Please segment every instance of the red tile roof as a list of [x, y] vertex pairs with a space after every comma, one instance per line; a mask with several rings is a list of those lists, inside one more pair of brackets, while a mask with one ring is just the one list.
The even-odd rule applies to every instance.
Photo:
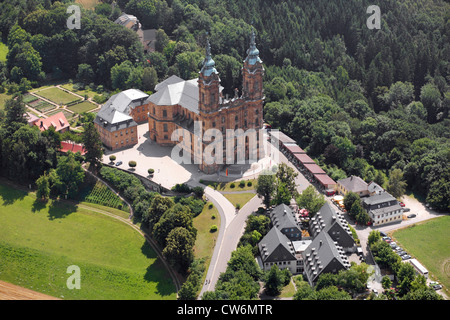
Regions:
[[286, 145], [285, 147], [291, 152], [294, 154], [299, 153], [305, 154], [306, 152], [297, 145]]
[[336, 182], [327, 175], [325, 174], [314, 174], [314, 176], [319, 182], [320, 183], [324, 186], [328, 188], [336, 185]]
[[304, 164], [304, 165], [309, 172], [313, 174], [326, 174], [326, 173], [321, 167], [314, 163], [312, 164], [308, 163]]
[[316, 162], [312, 159], [306, 154], [296, 153], [298, 154], [294, 154], [295, 158], [296, 158], [303, 164], [313, 164]]
[[65, 116], [63, 112], [60, 112], [56, 114], [45, 119], [41, 119], [35, 122], [35, 125], [42, 131], [48, 130], [51, 126], [53, 126], [57, 132], [70, 127], [70, 125]]
[[62, 143], [61, 141], [61, 152], [67, 153], [69, 150], [75, 153], [79, 151], [83, 156], [86, 152], [86, 151], [82, 145], [77, 144], [63, 141]]

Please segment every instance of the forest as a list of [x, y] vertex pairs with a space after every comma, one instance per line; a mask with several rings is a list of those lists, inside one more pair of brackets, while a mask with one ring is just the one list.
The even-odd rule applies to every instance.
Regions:
[[[399, 169], [408, 190], [438, 209], [450, 210], [450, 146], [449, 142], [450, 74], [450, 4], [442, 0], [379, 1], [381, 16], [381, 29], [368, 29], [366, 22], [370, 15], [365, 12], [371, 1], [341, 0], [330, 1], [206, 0], [117, 0], [114, 7], [111, 0], [104, 0], [92, 10], [81, 10], [81, 28], [71, 30], [66, 27], [68, 1], [34, 0], [0, 1], [0, 29], [2, 40], [9, 48], [5, 63], [0, 62], [0, 93], [40, 85], [50, 80], [69, 79], [90, 86], [102, 86], [112, 92], [134, 87], [152, 93], [155, 84], [174, 74], [186, 79], [196, 77], [204, 55], [207, 37], [226, 93], [241, 87], [241, 66], [246, 55], [251, 29], [255, 29], [257, 46], [265, 66], [265, 121], [294, 138], [335, 180], [354, 174], [386, 186], [394, 169]], [[114, 24], [114, 20], [123, 12], [137, 16], [144, 29], [157, 29], [155, 52], [145, 53], [135, 32]]]

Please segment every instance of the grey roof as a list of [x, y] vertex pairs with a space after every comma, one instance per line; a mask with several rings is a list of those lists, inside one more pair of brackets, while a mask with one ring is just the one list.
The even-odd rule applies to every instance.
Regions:
[[176, 76], [172, 76], [156, 86], [155, 89], [157, 92], [147, 98], [146, 102], [151, 102], [157, 105], [164, 106], [177, 105], [177, 104], [187, 109], [196, 113], [199, 113], [198, 106], [199, 98], [198, 79], [194, 79], [186, 81]]
[[102, 106], [95, 119], [94, 122], [102, 126], [112, 132], [137, 125], [136, 123], [130, 115], [131, 109], [144, 104], [144, 100], [149, 96], [142, 91], [135, 89], [129, 89], [114, 95]]
[[124, 13], [122, 15], [117, 18], [114, 22], [115, 23], [124, 26], [129, 22], [131, 21], [135, 23], [138, 23], [138, 20], [136, 16]]
[[384, 189], [376, 183], [372, 181], [368, 185], [368, 189], [369, 193], [380, 193], [384, 192]]
[[315, 216], [311, 219], [310, 224], [310, 232], [315, 236], [321, 232], [325, 232], [329, 234], [334, 241], [337, 241], [340, 246], [348, 248], [349, 247], [353, 247], [355, 243], [350, 229], [344, 217], [333, 208], [329, 202], [326, 202]]
[[131, 117], [110, 108], [103, 109], [103, 107], [99, 112], [94, 120], [94, 122], [108, 130], [108, 131], [113, 132], [124, 129], [132, 127], [137, 126], [137, 123]]
[[[310, 283], [314, 283], [323, 271], [329, 272], [333, 269], [339, 270], [342, 269], [346, 269], [350, 267], [349, 261], [342, 248], [335, 242], [332, 239], [326, 232], [320, 232], [314, 239], [310, 245], [302, 254], [304, 262], [304, 271]], [[327, 266], [334, 264], [331, 268]]]
[[290, 207], [284, 204], [281, 204], [276, 207], [271, 211], [270, 215], [273, 225], [275, 225], [278, 229], [289, 228], [299, 228], [294, 215]]
[[387, 192], [382, 192], [384, 193], [374, 195], [363, 199], [364, 204], [369, 205], [375, 205], [384, 203], [392, 201], [397, 201], [396, 198]]
[[364, 191], [368, 189], [368, 184], [358, 176], [351, 176], [351, 177], [344, 179], [338, 181], [337, 183], [342, 185], [348, 190], [353, 192], [357, 192]]
[[259, 243], [258, 245], [263, 262], [271, 262], [292, 260], [296, 260], [294, 248], [292, 242], [282, 233], [274, 226]]
[[112, 96], [104, 105], [109, 106], [122, 113], [129, 114], [131, 110], [138, 106], [145, 104], [145, 99], [148, 98], [148, 95], [140, 90], [136, 89], [128, 89]]
[[388, 213], [399, 210], [402, 210], [402, 207], [398, 204], [394, 204], [396, 205], [391, 206], [374, 209], [371, 209], [370, 212], [374, 215], [379, 215]]

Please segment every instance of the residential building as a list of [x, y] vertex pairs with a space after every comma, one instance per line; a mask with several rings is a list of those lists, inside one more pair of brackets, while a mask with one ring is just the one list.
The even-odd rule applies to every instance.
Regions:
[[333, 241], [337, 242], [337, 244], [343, 248], [345, 252], [355, 252], [356, 248], [354, 239], [347, 222], [343, 216], [333, 208], [329, 202], [327, 201], [317, 213], [310, 221], [309, 232], [312, 237], [316, 236], [322, 232], [326, 232], [330, 236]]
[[142, 26], [136, 16], [124, 13], [120, 17], [115, 20], [114, 23], [121, 25], [127, 28], [136, 32], [144, 48], [144, 53], [155, 51], [156, 35], [156, 29], [142, 29]]
[[44, 119], [40, 119], [35, 121], [34, 124], [36, 126], [41, 130], [39, 131], [45, 131], [52, 127], [54, 128], [56, 132], [63, 133], [70, 130], [70, 125], [65, 116], [63, 112], [59, 112], [49, 117]]
[[141, 23], [140, 25], [139, 21], [136, 16], [124, 13], [122, 15], [117, 18], [114, 22], [115, 23], [123, 26], [129, 29], [136, 31], [141, 28]]
[[99, 132], [101, 140], [105, 146], [111, 150], [126, 148], [130, 147], [138, 143], [137, 126], [139, 122], [146, 122], [147, 106], [143, 105], [148, 95], [139, 90], [131, 89], [114, 95], [103, 105], [94, 120], [94, 124]]
[[292, 274], [297, 274], [297, 260], [295, 250], [292, 241], [287, 238], [277, 227], [273, 227], [258, 244], [263, 271], [267, 271], [271, 269], [273, 265], [277, 265], [280, 269], [284, 269], [288, 268]]
[[301, 240], [302, 236], [301, 228], [295, 217], [295, 212], [288, 206], [284, 204], [281, 204], [271, 210], [269, 214], [273, 225], [275, 227], [282, 233], [290, 240], [292, 241]]
[[371, 219], [374, 226], [378, 226], [389, 223], [401, 221], [403, 217], [403, 208], [399, 204], [396, 198], [395, 198], [387, 192], [384, 192], [362, 199], [362, 204], [364, 209], [366, 209]]
[[386, 191], [380, 186], [376, 183], [372, 181], [368, 185], [368, 189], [369, 195], [381, 194], [382, 193]]
[[355, 176], [352, 175], [351, 177], [337, 181], [337, 193], [338, 193], [345, 196], [348, 192], [353, 192], [357, 194], [361, 197], [369, 196], [368, 185], [364, 180], [359, 177]]
[[319, 232], [313, 240], [306, 250], [302, 253], [304, 265], [304, 270], [303, 274], [311, 286], [314, 287], [320, 275], [324, 273], [336, 273], [342, 270], [350, 268], [350, 263], [342, 247], [337, 244], [330, 236], [327, 232]]

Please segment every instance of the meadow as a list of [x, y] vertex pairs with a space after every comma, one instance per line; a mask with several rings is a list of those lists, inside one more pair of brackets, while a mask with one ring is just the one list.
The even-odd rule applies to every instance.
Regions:
[[435, 218], [419, 224], [415, 224], [411, 226], [394, 232], [393, 236], [396, 242], [428, 269], [429, 273], [448, 290], [450, 287], [450, 237], [448, 233], [450, 229], [450, 216], [442, 216], [444, 217]]
[[[0, 183], [0, 255], [2, 259], [0, 265], [0, 279], [30, 289], [63, 299], [90, 300], [144, 299], [149, 300], [176, 299], [176, 290], [171, 278], [153, 250], [138, 232], [122, 222], [113, 218], [94, 212], [97, 206], [90, 210], [66, 202], [50, 201], [46, 203], [36, 200], [34, 193], [17, 190]], [[66, 282], [71, 274], [67, 274], [67, 268], [73, 265], [79, 266], [81, 273], [81, 289], [68, 289]], [[108, 207], [103, 207], [103, 211], [109, 211]]]

